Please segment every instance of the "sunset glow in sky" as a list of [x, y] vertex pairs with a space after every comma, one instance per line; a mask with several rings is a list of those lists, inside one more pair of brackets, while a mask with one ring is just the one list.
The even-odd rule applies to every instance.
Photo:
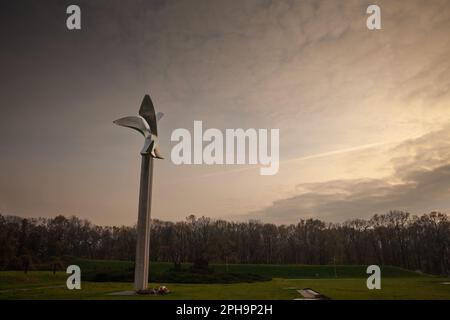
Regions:
[[[143, 95], [149, 92], [157, 110], [166, 114], [159, 124], [161, 150], [168, 158], [156, 161], [152, 217], [176, 222], [191, 214], [234, 220], [259, 219], [266, 222], [294, 223], [300, 219], [312, 217], [333, 221], [369, 217], [395, 208], [419, 214], [434, 210], [450, 212], [450, 0], [375, 1], [382, 9], [382, 30], [370, 31], [366, 28], [366, 8], [372, 1], [351, 0], [269, 1], [254, 0], [234, 1], [182, 1], [77, 1], [82, 10], [82, 31], [73, 32], [66, 29], [66, 1], [18, 1], [0, 5], [1, 40], [0, 195], [0, 212], [29, 217], [64, 215], [77, 215], [99, 224], [132, 226], [136, 220], [142, 138], [133, 132], [114, 126], [112, 121], [120, 117], [137, 114]], [[179, 128], [193, 129], [193, 120], [202, 120], [206, 128], [280, 128], [280, 169], [276, 176], [261, 176], [256, 165], [174, 165], [170, 160], [172, 130]]]

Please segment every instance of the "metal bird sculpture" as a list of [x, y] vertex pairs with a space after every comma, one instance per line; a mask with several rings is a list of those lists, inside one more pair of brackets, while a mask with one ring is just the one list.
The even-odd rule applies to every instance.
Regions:
[[121, 126], [130, 128], [135, 130], [139, 132], [144, 136], [145, 140], [143, 149], [141, 150], [141, 154], [151, 154], [153, 158], [164, 159], [160, 151], [158, 143], [157, 122], [162, 118], [163, 114], [162, 112], [155, 113], [155, 110], [153, 104], [149, 95], [145, 95], [140, 108], [139, 112], [139, 116], [132, 116], [124, 117], [114, 121], [115, 124]]
[[153, 165], [154, 158], [164, 159], [159, 149], [158, 142], [157, 123], [163, 115], [162, 113], [156, 113], [152, 102], [149, 95], [145, 95], [139, 111], [139, 116], [131, 116], [122, 118], [114, 121], [117, 125], [130, 128], [139, 132], [144, 136], [145, 140], [144, 146], [141, 152], [141, 170], [139, 196], [137, 231], [136, 253], [134, 281], [134, 287], [137, 292], [144, 292], [148, 289], [150, 238], [151, 210], [152, 191]]

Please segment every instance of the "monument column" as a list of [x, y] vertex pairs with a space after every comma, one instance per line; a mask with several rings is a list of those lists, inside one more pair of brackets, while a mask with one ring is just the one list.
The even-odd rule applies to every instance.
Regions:
[[152, 197], [152, 189], [153, 167], [154, 159], [164, 159], [159, 150], [157, 128], [157, 122], [164, 115], [160, 112], [156, 113], [152, 102], [149, 95], [145, 95], [139, 111], [139, 116], [129, 116], [113, 121], [117, 125], [126, 127], [137, 131], [143, 135], [145, 139], [143, 148], [141, 151], [141, 168], [139, 198], [138, 208], [137, 237], [135, 263], [134, 286], [135, 291], [144, 293], [148, 286], [149, 270], [150, 248], [151, 207]]
[[135, 265], [135, 273], [134, 288], [136, 291], [145, 290], [148, 288], [149, 262], [150, 242], [151, 214], [152, 176], [153, 178], [153, 157], [148, 154], [142, 154], [140, 183], [139, 202], [138, 211], [137, 234], [136, 256]]

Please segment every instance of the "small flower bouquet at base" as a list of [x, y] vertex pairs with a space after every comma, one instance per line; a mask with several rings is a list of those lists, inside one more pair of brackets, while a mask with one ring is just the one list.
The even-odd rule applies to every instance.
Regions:
[[167, 287], [163, 286], [158, 286], [160, 287], [145, 289], [147, 290], [141, 290], [137, 291], [137, 294], [146, 295], [164, 295], [170, 293], [170, 291]]

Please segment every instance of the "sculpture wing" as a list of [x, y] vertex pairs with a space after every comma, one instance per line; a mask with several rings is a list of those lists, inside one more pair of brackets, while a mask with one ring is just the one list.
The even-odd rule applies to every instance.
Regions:
[[153, 133], [156, 137], [157, 135], [157, 122], [155, 110], [151, 99], [149, 95], [145, 95], [141, 104], [141, 106], [139, 111], [139, 115], [143, 117], [147, 122], [150, 128], [152, 135]]
[[147, 137], [150, 133], [150, 129], [146, 121], [143, 117], [137, 116], [131, 116], [122, 118], [119, 119], [114, 121], [113, 123], [117, 125], [127, 127], [135, 130], [139, 132], [145, 137]]
[[155, 145], [153, 151], [153, 156], [156, 158], [160, 159], [164, 159], [164, 157], [161, 152], [159, 148], [159, 144], [155, 141]]

